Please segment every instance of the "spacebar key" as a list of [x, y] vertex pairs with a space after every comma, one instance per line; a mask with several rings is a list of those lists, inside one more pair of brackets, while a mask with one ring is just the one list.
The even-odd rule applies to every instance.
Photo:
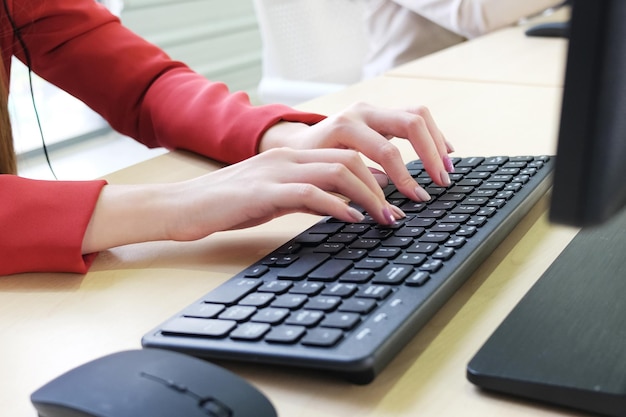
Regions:
[[262, 284], [262, 282], [256, 279], [238, 279], [227, 281], [209, 292], [203, 299], [204, 302], [211, 303], [225, 304], [228, 305], [233, 304], [254, 290]]

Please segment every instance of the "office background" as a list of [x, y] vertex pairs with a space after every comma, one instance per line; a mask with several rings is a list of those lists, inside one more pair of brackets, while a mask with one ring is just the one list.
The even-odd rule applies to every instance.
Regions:
[[[185, 62], [195, 70], [212, 80], [223, 81], [233, 90], [242, 90], [248, 92], [253, 102], [258, 103], [256, 89], [261, 77], [261, 42], [252, 0], [125, 0], [121, 16], [122, 22], [134, 31], [162, 48], [175, 59]], [[105, 122], [78, 101], [34, 77], [35, 97], [45, 139], [49, 149], [53, 169], [60, 180], [91, 179], [163, 153], [162, 149], [150, 150], [130, 139], [110, 131]], [[27, 69], [16, 65], [12, 75], [12, 107], [20, 164], [20, 174], [32, 178], [49, 179], [54, 178], [46, 163], [31, 101]]]

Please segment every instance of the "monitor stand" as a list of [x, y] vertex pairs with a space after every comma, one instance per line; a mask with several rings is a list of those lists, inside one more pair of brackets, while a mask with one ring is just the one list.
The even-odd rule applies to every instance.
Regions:
[[467, 377], [473, 383], [485, 389], [598, 414], [617, 417], [626, 416], [626, 209], [608, 223], [594, 229], [582, 229], [496, 330], [468, 364]]

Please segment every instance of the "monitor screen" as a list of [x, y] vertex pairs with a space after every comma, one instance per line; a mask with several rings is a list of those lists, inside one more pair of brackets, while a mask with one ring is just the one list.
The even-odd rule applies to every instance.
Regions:
[[553, 190], [549, 217], [554, 222], [577, 226], [589, 226], [603, 222], [626, 206], [626, 0], [573, 0], [570, 25], [569, 42]]

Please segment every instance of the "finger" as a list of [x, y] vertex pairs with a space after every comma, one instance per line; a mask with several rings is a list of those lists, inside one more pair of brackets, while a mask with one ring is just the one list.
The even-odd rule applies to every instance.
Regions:
[[[325, 173], [327, 182], [319, 185], [328, 190], [335, 185], [337, 178], [341, 178], [349, 172], [353, 174], [356, 178], [343, 177], [343, 190], [349, 190], [350, 184], [357, 184], [358, 188], [352, 191], [348, 197], [358, 192], [365, 193], [366, 189], [374, 193], [373, 198], [377, 199], [382, 203], [386, 203], [385, 197], [380, 184], [388, 185], [388, 180], [386, 176], [383, 172], [377, 170], [377, 175], [375, 176], [372, 168], [368, 168], [358, 152], [352, 150], [338, 149], [320, 149], [295, 152], [293, 161], [302, 164], [324, 163], [331, 164], [327, 166], [321, 165], [317, 167], [319, 173]], [[308, 178], [300, 178], [304, 182]], [[309, 170], [309, 175], [314, 175]], [[341, 192], [339, 189], [333, 191]], [[362, 188], [363, 184], [367, 189]], [[354, 183], [355, 180], [360, 182]]]
[[372, 167], [368, 168], [372, 174], [381, 188], [384, 188], [389, 185], [389, 178], [386, 173], [382, 171]]
[[307, 183], [290, 183], [288, 184], [281, 184], [275, 187], [275, 192], [272, 197], [275, 206], [280, 213], [297, 212], [303, 212], [321, 215], [329, 215], [338, 219], [349, 222], [358, 222], [364, 220], [364, 215], [358, 210], [347, 204], [346, 201], [311, 184]]
[[450, 173], [454, 172], [454, 166], [448, 154], [454, 151], [454, 147], [445, 137], [437, 125], [428, 108], [424, 106], [406, 110], [424, 118], [428, 129], [435, 141], [439, 153], [442, 159], [446, 172]]
[[416, 115], [424, 119], [427, 128], [433, 138], [438, 151], [441, 156], [446, 156], [453, 148], [445, 138], [443, 134], [437, 125], [430, 111], [427, 107], [423, 106], [419, 106], [406, 109], [408, 112]]
[[270, 150], [256, 157], [261, 164], [259, 175], [263, 177], [272, 178], [272, 181], [284, 184], [293, 183], [310, 184], [325, 191], [334, 192], [339, 194], [363, 207], [378, 223], [388, 224], [394, 222], [397, 217], [385, 198], [382, 190], [361, 157], [358, 152], [346, 149], [314, 149], [297, 151], [292, 149], [283, 148]]
[[[338, 162], [327, 163], [323, 162], [313, 162], [302, 164], [293, 167], [289, 170], [290, 174], [288, 184], [308, 184], [324, 191], [337, 193], [362, 207], [379, 223], [388, 224], [394, 221], [396, 217], [385, 199], [384, 194], [367, 168], [362, 164], [364, 171], [357, 174], [357, 170], [349, 169], [350, 164], [347, 160], [345, 164]], [[302, 199], [315, 197], [319, 194], [307, 194], [310, 190], [302, 185]]]
[[[349, 129], [345, 129], [342, 141], [342, 145], [358, 150], [370, 159], [381, 165], [391, 180], [402, 193], [413, 199], [424, 201], [431, 199], [426, 191], [412, 178], [407, 169], [400, 153], [396, 146], [379, 133], [379, 129], [382, 129], [382, 121], [379, 120], [377, 115], [365, 116], [365, 123], [351, 125]], [[398, 112], [388, 112], [386, 120], [398, 123]], [[412, 117], [408, 112], [402, 112], [408, 117]], [[436, 152], [436, 148], [432, 145], [432, 152]], [[426, 151], [420, 150], [423, 154]]]
[[367, 113], [367, 124], [374, 129], [396, 137], [408, 139], [422, 161], [427, 172], [437, 184], [447, 186], [449, 182], [448, 170], [451, 166], [451, 162], [448, 156], [446, 140], [434, 121], [428, 109], [422, 106], [405, 111], [379, 110]]

